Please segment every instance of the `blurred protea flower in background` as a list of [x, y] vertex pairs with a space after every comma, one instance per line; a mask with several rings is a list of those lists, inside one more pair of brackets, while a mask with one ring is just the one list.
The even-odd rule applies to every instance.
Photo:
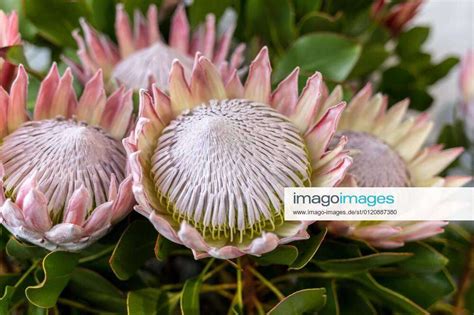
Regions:
[[461, 104], [459, 109], [459, 113], [461, 118], [464, 122], [466, 133], [471, 141], [474, 141], [474, 50], [471, 50], [463, 57], [461, 65], [460, 74], [460, 84], [462, 96]]
[[17, 67], [9, 62], [5, 59], [6, 54], [9, 48], [21, 44], [21, 36], [19, 32], [18, 16], [16, 12], [13, 11], [7, 15], [4, 11], [0, 10], [0, 86], [8, 90], [16, 73]]
[[393, 35], [398, 35], [403, 29], [416, 15], [419, 11], [420, 6], [423, 4], [423, 0], [408, 0], [397, 4], [392, 7], [388, 8], [390, 2], [386, 0], [375, 0], [372, 6], [372, 15], [379, 20], [390, 30]]
[[117, 4], [115, 27], [118, 47], [104, 35], [99, 33], [90, 26], [85, 20], [81, 20], [81, 24], [84, 34], [84, 38], [80, 36], [78, 30], [73, 33], [79, 47], [77, 54], [81, 62], [80, 66], [65, 57], [67, 62], [83, 82], [87, 81], [100, 67], [103, 71], [106, 82], [119, 82], [132, 89], [148, 88], [153, 82], [162, 90], [168, 90], [168, 76], [173, 60], [178, 59], [183, 66], [185, 73], [189, 78], [192, 68], [194, 54], [199, 51], [218, 66], [224, 77], [231, 74], [231, 69], [238, 68], [242, 64], [245, 45], [239, 45], [231, 55], [230, 61], [227, 60], [235, 27], [235, 22], [229, 24], [220, 36], [217, 36], [215, 16], [212, 14], [208, 14], [204, 25], [200, 25], [195, 32], [191, 33], [184, 5], [179, 5], [171, 21], [169, 39], [166, 44], [159, 31], [157, 7], [153, 4], [149, 7], [146, 18], [136, 9], [134, 16], [134, 28], [132, 29], [129, 18], [122, 4]]
[[131, 92], [121, 88], [106, 99], [101, 71], [97, 72], [86, 85], [81, 98], [77, 101], [73, 86], [73, 77], [69, 68], [61, 78], [55, 64], [42, 82], [37, 97], [33, 115], [31, 120], [26, 109], [28, 81], [24, 68], [21, 64], [9, 94], [0, 89], [0, 166], [1, 174], [0, 191], [0, 221], [15, 236], [48, 249], [79, 250], [104, 235], [111, 226], [126, 215], [131, 208], [133, 200], [131, 189], [132, 181], [126, 170], [126, 156], [121, 140], [129, 127], [133, 108]]
[[[407, 117], [406, 113], [409, 103], [408, 98], [387, 109], [387, 98], [379, 93], [372, 96], [372, 86], [368, 83], [350, 102], [339, 123], [337, 132], [330, 147], [335, 147], [338, 139], [347, 138], [348, 142], [346, 148], [350, 151], [353, 158], [353, 163], [340, 186], [381, 187], [389, 187], [462, 186], [471, 179], [467, 176], [456, 176], [440, 177], [440, 173], [463, 152], [463, 148], [459, 147], [445, 150], [439, 145], [423, 147], [433, 124], [425, 113], [414, 117]], [[442, 228], [448, 222], [438, 221], [416, 222], [387, 221], [381, 222], [359, 222], [355, 221], [347, 222], [338, 221], [327, 223], [329, 230], [336, 234], [365, 240], [374, 246], [389, 248], [403, 246], [405, 242], [426, 238], [443, 232]], [[334, 105], [342, 99], [342, 91], [341, 87], [336, 87], [329, 97]]]
[[134, 181], [133, 189], [138, 205], [135, 209], [151, 221], [160, 234], [173, 241], [189, 247], [197, 259], [209, 256], [228, 259], [248, 254], [257, 256], [273, 250], [280, 244], [309, 237], [307, 227], [311, 222], [284, 222], [283, 201], [284, 186], [335, 186], [343, 177], [352, 160], [342, 149], [346, 141], [344, 136], [330, 152], [326, 150], [345, 106], [343, 102], [330, 106], [321, 99], [322, 78], [318, 72], [309, 78], [300, 96], [298, 98], [298, 80], [299, 68], [295, 70], [271, 93], [271, 68], [267, 49], [263, 48], [250, 66], [246, 83], [242, 84], [235, 69], [229, 79], [223, 79], [217, 67], [205, 56], [197, 54], [190, 81], [186, 80], [185, 67], [179, 60], [174, 62], [170, 73], [169, 96], [154, 85], [151, 92], [141, 91], [139, 118], [134, 132], [124, 141]]

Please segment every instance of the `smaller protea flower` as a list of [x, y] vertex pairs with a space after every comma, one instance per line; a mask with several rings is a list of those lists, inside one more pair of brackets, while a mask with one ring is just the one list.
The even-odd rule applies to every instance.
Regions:
[[284, 218], [283, 199], [284, 187], [323, 186], [334, 186], [342, 179], [351, 160], [342, 149], [346, 141], [343, 136], [331, 152], [326, 150], [345, 104], [341, 102], [330, 107], [321, 100], [322, 77], [318, 72], [309, 78], [303, 91], [298, 98], [298, 80], [299, 68], [295, 70], [271, 93], [271, 69], [267, 49], [263, 48], [250, 66], [246, 84], [242, 84], [235, 70], [229, 80], [224, 80], [208, 58], [197, 54], [190, 82], [186, 78], [183, 63], [174, 61], [170, 75], [169, 96], [154, 86], [150, 94], [142, 90], [140, 94], [140, 116], [134, 132], [124, 141], [134, 179], [133, 189], [138, 205], [135, 209], [151, 221], [160, 234], [171, 240], [192, 249], [196, 258], [211, 256], [228, 259], [247, 254], [258, 255], [271, 251], [281, 244], [309, 237], [306, 229], [311, 222], [286, 222]]
[[[351, 101], [343, 114], [333, 141], [343, 137], [347, 138], [348, 142], [346, 148], [350, 151], [353, 158], [353, 163], [341, 185], [346, 186], [375, 187], [391, 187], [462, 186], [471, 179], [466, 176], [451, 176], [443, 178], [438, 174], [459, 156], [464, 151], [461, 147], [442, 150], [442, 145], [435, 145], [428, 147], [423, 147], [433, 124], [428, 118], [427, 113], [414, 117], [405, 117], [409, 102], [408, 98], [387, 109], [387, 97], [380, 94], [372, 95], [372, 86], [368, 83]], [[394, 247], [403, 246], [404, 242], [426, 238], [442, 232], [442, 227], [448, 223], [441, 221], [419, 222], [355, 222], [331, 222], [327, 224], [329, 230], [336, 234], [365, 240], [374, 246], [385, 247]], [[342, 90], [339, 86], [328, 96], [333, 104], [342, 99]], [[329, 146], [335, 147], [336, 141]]]
[[390, 30], [393, 35], [398, 35], [409, 22], [415, 17], [419, 10], [419, 9], [423, 2], [423, 0], [409, 0], [395, 5], [387, 10], [387, 4], [386, 0], [376, 0], [373, 4], [371, 10], [373, 16], [378, 19]]
[[8, 90], [15, 75], [17, 67], [4, 59], [8, 48], [21, 44], [21, 36], [19, 32], [18, 16], [15, 10], [8, 14], [5, 14], [4, 11], [0, 10], [0, 86]]
[[163, 90], [168, 90], [168, 76], [173, 60], [178, 58], [183, 66], [185, 73], [189, 76], [192, 69], [194, 54], [199, 51], [217, 65], [224, 74], [230, 74], [230, 69], [237, 68], [242, 64], [245, 45], [239, 45], [232, 55], [229, 62], [226, 61], [230, 49], [232, 37], [235, 28], [234, 24], [228, 25], [221, 37], [217, 38], [215, 23], [215, 17], [212, 13], [207, 15], [205, 25], [200, 25], [195, 32], [191, 33], [184, 5], [179, 5], [172, 19], [168, 44], [164, 41], [159, 31], [157, 7], [153, 4], [149, 7], [146, 18], [136, 9], [134, 16], [134, 28], [131, 27], [129, 18], [124, 9], [123, 4], [118, 4], [116, 11], [115, 31], [118, 42], [118, 47], [104, 35], [99, 33], [84, 20], [80, 21], [85, 37], [83, 39], [77, 30], [72, 33], [79, 46], [77, 54], [81, 62], [81, 66], [65, 58], [65, 60], [84, 83], [100, 68], [104, 71], [105, 81], [119, 82], [132, 89], [148, 88], [150, 83], [154, 83]]
[[462, 96], [462, 100], [460, 105], [459, 112], [461, 119], [464, 121], [466, 133], [471, 141], [474, 141], [474, 51], [472, 50], [466, 54], [462, 60], [460, 72], [460, 84]]
[[69, 68], [61, 78], [55, 64], [42, 82], [37, 97], [32, 120], [26, 110], [28, 78], [21, 64], [9, 94], [0, 88], [0, 197], [0, 222], [15, 236], [48, 249], [78, 250], [85, 247], [104, 235], [113, 224], [125, 216], [132, 208], [131, 176], [126, 173], [126, 156], [121, 140], [129, 127], [133, 107], [132, 92], [121, 88], [106, 99], [101, 71], [97, 72], [86, 85], [81, 98], [77, 101], [73, 86], [73, 78]]

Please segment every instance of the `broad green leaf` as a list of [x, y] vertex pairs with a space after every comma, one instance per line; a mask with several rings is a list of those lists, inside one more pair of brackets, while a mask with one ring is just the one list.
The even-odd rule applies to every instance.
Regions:
[[430, 31], [428, 27], [415, 27], [401, 34], [400, 34], [397, 47], [396, 48], [397, 53], [403, 58], [409, 59], [416, 55], [416, 53], [420, 51], [422, 45], [428, 37]]
[[56, 0], [49, 0], [46, 6], [43, 0], [24, 0], [24, 11], [26, 16], [37, 28], [40, 35], [52, 43], [58, 46], [66, 46], [75, 47], [75, 42], [71, 34], [74, 29], [79, 27], [79, 19], [82, 17], [88, 18], [88, 13], [85, 0], [68, 1]]
[[376, 44], [363, 47], [362, 52], [360, 58], [350, 74], [350, 77], [353, 78], [368, 75], [379, 68], [384, 62], [388, 58], [389, 54], [385, 48], [383, 44], [378, 43]]
[[344, 259], [320, 260], [316, 260], [315, 262], [318, 266], [324, 270], [334, 272], [345, 272], [349, 273], [366, 271], [370, 269], [385, 265], [393, 264], [408, 259], [414, 255], [410, 253], [391, 253], [387, 252], [385, 253], [379, 253], [353, 258]]
[[448, 75], [448, 73], [452, 70], [454, 66], [458, 64], [459, 60], [458, 58], [454, 57], [448, 57], [443, 60], [439, 63], [433, 66], [426, 70], [423, 74], [424, 78], [428, 81], [426, 82], [431, 85], [435, 83], [439, 80], [443, 78]]
[[294, 22], [294, 10], [290, 0], [255, 0], [246, 2], [245, 18], [246, 16], [245, 24], [247, 36], [250, 39], [253, 35], [257, 35], [263, 39], [265, 43], [271, 43], [272, 46], [277, 47], [277, 51], [282, 51], [293, 39], [295, 35]]
[[340, 314], [355, 314], [374, 315], [378, 315], [377, 311], [367, 296], [363, 293], [358, 290], [351, 290], [350, 288], [346, 288], [339, 291], [339, 300]]
[[154, 288], [147, 288], [134, 291], [128, 292], [127, 299], [127, 311], [129, 315], [157, 315], [166, 314], [170, 312], [169, 306], [169, 301], [166, 293], [158, 289]]
[[6, 246], [6, 251], [8, 255], [13, 257], [19, 260], [24, 260], [41, 259], [46, 255], [47, 251], [44, 249], [37, 246], [27, 244], [19, 241], [15, 237], [11, 237]]
[[194, 278], [186, 281], [182, 290], [180, 303], [181, 311], [183, 315], [194, 314], [200, 314], [200, 302], [199, 298], [202, 282], [202, 278]]
[[159, 260], [162, 261], [166, 260], [169, 255], [173, 249], [177, 248], [176, 244], [170, 241], [161, 235], [158, 235], [154, 248], [155, 257]]
[[115, 35], [115, 30], [114, 26], [116, 5], [116, 0], [86, 0], [89, 7], [90, 15], [91, 17], [89, 21], [96, 29], [108, 34], [112, 39]]
[[294, 262], [298, 255], [298, 251], [296, 247], [291, 245], [280, 245], [274, 250], [259, 257], [252, 257], [256, 262], [263, 266], [275, 264], [280, 265], [290, 265]]
[[10, 313], [8, 311], [10, 306], [10, 302], [15, 292], [15, 287], [11, 286], [6, 286], [2, 296], [0, 298], [0, 314], [6, 314]]
[[332, 16], [323, 12], [314, 11], [308, 13], [299, 21], [298, 26], [299, 34], [302, 35], [315, 32], [336, 32], [339, 26], [339, 22], [341, 15]]
[[238, 14], [240, 10], [240, 1], [236, 0], [221, 0], [217, 1], [213, 0], [194, 0], [188, 11], [191, 26], [195, 27], [199, 24], [204, 22], [208, 14], [213, 13], [218, 19], [222, 15], [227, 8], [233, 8]]
[[[120, 2], [124, 4], [125, 9], [128, 13], [132, 17], [135, 9], [139, 9], [142, 13], [147, 11], [148, 8], [150, 4], [155, 4], [158, 8], [163, 1], [161, 0], [122, 0], [118, 1], [116, 0], [116, 2]], [[102, 1], [104, 0], [100, 0], [98, 1]]]
[[154, 256], [154, 249], [157, 233], [154, 227], [148, 221], [142, 220], [136, 220], [131, 223], [124, 232], [118, 242], [110, 259], [110, 267], [117, 277], [121, 280], [126, 280], [133, 276], [138, 268], [142, 266], [145, 261]]
[[464, 125], [461, 120], [457, 120], [451, 125], [445, 125], [441, 131], [440, 135], [439, 135], [437, 143], [441, 143], [445, 145], [446, 148], [458, 147], [459, 146], [464, 147], [468, 146], [469, 140], [468, 140], [464, 131]]
[[296, 242], [293, 244], [297, 247], [298, 255], [291, 265], [289, 269], [292, 270], [299, 270], [305, 267], [309, 261], [311, 261], [315, 255], [322, 243], [327, 233], [327, 229], [323, 229], [319, 234], [313, 235], [307, 240]]
[[29, 301], [36, 306], [44, 308], [50, 308], [54, 306], [59, 296], [69, 281], [72, 273], [76, 267], [78, 260], [78, 255], [74, 253], [56, 251], [48, 254], [43, 260], [42, 266], [44, 273], [44, 278], [42, 282], [35, 286], [31, 286], [26, 289], [25, 293]]
[[341, 81], [345, 80], [355, 65], [361, 53], [361, 45], [341, 35], [330, 33], [315, 33], [301, 37], [290, 47], [277, 65], [274, 78], [275, 82], [279, 82], [296, 67], [300, 67], [304, 76], [310, 76], [316, 71], [321, 72], [325, 79], [335, 81]]
[[123, 293], [106, 279], [99, 274], [91, 270], [82, 268], [77, 268], [72, 275], [68, 288], [73, 295], [105, 311], [124, 313], [126, 312], [126, 301]]
[[455, 291], [456, 287], [448, 273], [444, 270], [436, 273], [417, 273], [419, 274], [411, 273], [407, 274], [394, 272], [393, 274], [377, 277], [378, 282], [388, 288], [400, 293], [409, 298], [414, 302], [421, 306], [426, 308], [430, 306], [434, 303], [442, 299]]
[[428, 272], [429, 273], [436, 272], [441, 270], [448, 264], [448, 259], [430, 246], [424, 243], [418, 242], [413, 242], [415, 243], [410, 243], [404, 246], [400, 251], [413, 253], [413, 256], [403, 261], [398, 264], [401, 269], [406, 271], [422, 273]]
[[362, 274], [358, 274], [351, 279], [361, 285], [364, 289], [369, 295], [371, 299], [377, 300], [382, 303], [390, 309], [397, 310], [403, 313], [412, 314], [428, 315], [428, 312], [415, 303], [399, 293], [389, 289], [385, 287], [380, 284], [368, 273], [364, 273]]
[[296, 16], [298, 17], [302, 17], [309, 13], [318, 12], [322, 11], [321, 10], [322, 0], [310, 0], [312, 1], [304, 0], [293, 0], [293, 4], [295, 9]]
[[317, 312], [323, 308], [326, 302], [326, 290], [323, 288], [315, 288], [313, 289], [306, 289], [295, 292], [287, 296], [268, 312], [269, 315], [299, 315], [308, 312]]

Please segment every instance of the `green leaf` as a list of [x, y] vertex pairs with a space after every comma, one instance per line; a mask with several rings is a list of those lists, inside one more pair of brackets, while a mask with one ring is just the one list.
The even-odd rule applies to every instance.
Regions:
[[124, 313], [126, 312], [126, 301], [122, 292], [106, 279], [97, 273], [91, 270], [82, 268], [77, 268], [72, 275], [68, 288], [71, 292], [72, 295], [93, 305], [105, 311]]
[[281, 301], [273, 308], [267, 313], [270, 315], [298, 315], [302, 314], [306, 312], [317, 312], [321, 310], [324, 306], [326, 302], [326, 290], [323, 288], [315, 288], [313, 289], [306, 289], [295, 292], [286, 297]]
[[135, 220], [126, 229], [119, 240], [113, 252], [109, 262], [112, 270], [120, 280], [127, 280], [135, 274], [136, 270], [143, 265], [145, 261], [154, 256], [154, 249], [157, 233], [154, 227], [148, 221], [142, 220]]
[[441, 143], [445, 145], [446, 148], [451, 148], [460, 146], [463, 147], [468, 147], [469, 141], [465, 135], [463, 122], [461, 120], [457, 120], [451, 125], [445, 125], [441, 131], [438, 139], [437, 143]]
[[290, 265], [294, 262], [298, 255], [298, 251], [296, 247], [292, 245], [280, 245], [274, 250], [259, 257], [252, 257], [259, 265], [265, 266], [274, 264], [281, 265]]
[[69, 281], [72, 273], [78, 262], [78, 255], [73, 253], [58, 251], [49, 253], [44, 259], [42, 264], [44, 273], [44, 279], [40, 284], [26, 288], [25, 294], [31, 303], [39, 307], [46, 308], [50, 308], [54, 306], [59, 296]]
[[36, 259], [41, 259], [47, 254], [46, 250], [40, 247], [32, 245], [27, 244], [19, 241], [15, 238], [11, 237], [6, 246], [6, 251], [8, 255], [22, 261]]
[[327, 233], [327, 229], [323, 229], [319, 234], [313, 235], [307, 240], [296, 242], [294, 244], [297, 248], [298, 252], [298, 256], [293, 262], [288, 270], [299, 270], [305, 267], [309, 261], [311, 261], [321, 245]]
[[364, 273], [362, 274], [357, 274], [357, 276], [352, 277], [352, 280], [361, 285], [370, 295], [371, 299], [378, 300], [389, 308], [394, 310], [398, 310], [404, 313], [415, 315], [418, 314], [428, 315], [428, 312], [404, 296], [399, 293], [389, 289], [385, 287], [380, 284], [368, 273]]
[[339, 22], [341, 15], [332, 16], [325, 13], [321, 12], [314, 11], [307, 14], [299, 21], [298, 26], [299, 34], [302, 35], [315, 32], [336, 32], [339, 26]]
[[417, 242], [413, 242], [405, 245], [400, 251], [408, 252], [413, 253], [413, 256], [403, 261], [398, 264], [401, 270], [413, 272], [418, 273], [430, 273], [437, 272], [443, 269], [448, 263], [448, 259], [433, 248], [425, 243]]
[[202, 280], [199, 276], [198, 278], [188, 279], [185, 283], [181, 295], [180, 303], [181, 311], [183, 315], [194, 314], [200, 314], [200, 303], [199, 299], [200, 291], [202, 283]]
[[257, 35], [262, 38], [264, 42], [272, 44], [278, 51], [282, 51], [295, 37], [294, 22], [294, 10], [289, 0], [255, 0], [246, 2], [245, 20], [246, 32], [248, 38], [250, 39], [253, 35]]
[[423, 43], [425, 42], [429, 35], [430, 29], [427, 27], [415, 27], [403, 33], [399, 36], [398, 46], [397, 44], [396, 50], [402, 59], [409, 59], [416, 55], [420, 50]]
[[161, 235], [158, 235], [155, 245], [154, 250], [155, 256], [158, 260], [163, 261], [167, 259], [167, 258], [174, 249], [178, 248], [177, 244], [173, 242], [170, 241]]
[[[116, 2], [120, 2], [124, 4], [125, 9], [130, 16], [134, 16], [133, 15], [135, 9], [139, 9], [142, 13], [147, 11], [148, 7], [151, 4], [155, 4], [158, 8], [163, 1], [161, 0], [122, 0], [118, 1], [116, 0]], [[98, 1], [102, 1], [104, 0], [100, 0]]]
[[423, 76], [429, 85], [431, 85], [435, 83], [439, 80], [445, 77], [451, 70], [454, 66], [458, 64], [459, 60], [458, 58], [454, 57], [448, 57], [437, 64], [424, 71]]
[[456, 288], [449, 274], [444, 270], [436, 273], [415, 274], [415, 273], [406, 274], [395, 272], [392, 274], [377, 277], [378, 282], [387, 287], [406, 296], [419, 305], [426, 308], [454, 292]]
[[320, 11], [321, 6], [322, 4], [322, 0], [310, 0], [312, 1], [304, 0], [293, 0], [293, 4], [295, 9], [296, 16], [298, 17], [302, 17], [309, 13], [317, 12]]
[[324, 307], [319, 313], [318, 311], [318, 315], [336, 315], [340, 314], [339, 311], [340, 306], [339, 305], [337, 290], [336, 280], [332, 278], [332, 280], [326, 282], [327, 284], [325, 285], [326, 293], [326, 302]]
[[38, 32], [41, 36], [57, 46], [66, 46], [75, 47], [75, 42], [71, 35], [71, 33], [74, 29], [79, 27], [79, 17], [88, 17], [88, 12], [85, 4], [85, 0], [68, 1], [56, 0], [49, 0], [46, 6], [44, 0], [24, 0], [24, 8], [26, 17], [38, 28]]
[[384, 62], [388, 58], [389, 54], [386, 50], [383, 44], [379, 43], [367, 46], [364, 46], [362, 50], [361, 56], [351, 73], [349, 77], [353, 78], [368, 75], [378, 69]]
[[3, 296], [0, 297], [0, 314], [8, 314], [9, 312], [9, 310], [10, 302], [13, 296], [15, 291], [15, 287], [11, 286], [6, 286], [4, 292]]
[[367, 296], [359, 290], [350, 290], [350, 288], [345, 288], [341, 290], [340, 289], [339, 300], [340, 314], [355, 314], [374, 315], [378, 314], [376, 310]]
[[310, 76], [316, 71], [321, 72], [325, 79], [336, 81], [341, 81], [345, 80], [355, 65], [361, 53], [361, 46], [355, 42], [345, 37], [331, 33], [316, 33], [301, 37], [289, 48], [287, 52], [281, 59], [276, 68], [274, 80], [278, 82], [291, 72], [295, 67], [300, 66], [303, 76]]
[[221, 0], [217, 1], [213, 0], [194, 0], [192, 4], [189, 8], [189, 13], [188, 13], [191, 26], [195, 27], [199, 24], [205, 21], [206, 16], [212, 12], [218, 19], [222, 15], [227, 8], [233, 8], [238, 14], [240, 10], [240, 2], [237, 0]]
[[321, 269], [328, 271], [335, 272], [345, 272], [349, 273], [366, 271], [370, 269], [385, 265], [393, 264], [410, 258], [414, 254], [408, 253], [388, 253], [378, 253], [355, 258], [341, 259], [336, 259], [321, 261], [314, 261]]
[[133, 315], [157, 315], [170, 313], [170, 307], [167, 295], [166, 293], [158, 289], [154, 288], [147, 288], [134, 291], [128, 292], [127, 299], [127, 310], [128, 314]]

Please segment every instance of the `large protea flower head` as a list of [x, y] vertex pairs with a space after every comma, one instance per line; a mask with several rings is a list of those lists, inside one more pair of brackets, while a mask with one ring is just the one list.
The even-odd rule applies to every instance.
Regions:
[[73, 33], [79, 47], [77, 54], [81, 62], [80, 66], [67, 59], [64, 60], [71, 66], [82, 81], [86, 81], [100, 68], [104, 71], [105, 81], [119, 82], [132, 89], [148, 88], [153, 81], [162, 90], [168, 90], [168, 76], [173, 60], [178, 58], [183, 66], [185, 73], [189, 76], [191, 72], [195, 53], [200, 52], [218, 66], [224, 75], [230, 74], [230, 69], [237, 68], [242, 64], [245, 45], [239, 45], [233, 53], [228, 63], [226, 59], [230, 49], [232, 37], [235, 27], [234, 23], [229, 23], [223, 33], [218, 36], [215, 23], [216, 23], [214, 14], [207, 14], [205, 25], [200, 25], [194, 33], [191, 32], [184, 6], [180, 4], [172, 18], [168, 43], [164, 41], [159, 29], [157, 8], [154, 4], [149, 7], [146, 19], [139, 10], [135, 11], [132, 30], [130, 20], [122, 4], [117, 4], [115, 26], [118, 47], [104, 35], [99, 33], [90, 26], [85, 20], [81, 20], [81, 24], [85, 37], [80, 37], [78, 30]]
[[344, 137], [332, 151], [326, 150], [345, 104], [341, 103], [329, 107], [321, 99], [322, 78], [318, 72], [309, 79], [302, 93], [298, 98], [298, 68], [271, 93], [271, 69], [267, 49], [263, 48], [251, 65], [246, 83], [242, 84], [235, 70], [229, 80], [223, 80], [218, 70], [207, 57], [197, 54], [190, 82], [186, 78], [182, 62], [174, 61], [170, 74], [169, 97], [155, 85], [151, 92], [140, 91], [140, 116], [134, 132], [124, 142], [128, 153], [134, 181], [133, 189], [138, 205], [135, 209], [148, 218], [163, 236], [192, 249], [196, 258], [211, 256], [222, 258], [234, 258], [245, 254], [258, 255], [274, 250], [278, 244], [308, 238], [307, 227], [311, 222], [285, 222], [283, 210], [284, 186], [334, 186], [341, 180], [351, 160], [343, 151]]
[[71, 70], [67, 69], [61, 78], [55, 64], [42, 82], [37, 97], [34, 112], [31, 119], [26, 109], [28, 77], [21, 64], [9, 94], [0, 88], [0, 205], [0, 221], [15, 236], [48, 249], [79, 250], [105, 234], [110, 226], [125, 216], [132, 207], [133, 197], [131, 190], [132, 181], [126, 170], [126, 156], [121, 140], [129, 127], [133, 107], [132, 92], [121, 88], [106, 99], [101, 71], [97, 72], [86, 85], [81, 97], [77, 100], [73, 87]]
[[[375, 187], [392, 187], [463, 186], [471, 177], [459, 176], [442, 177], [438, 175], [464, 151], [462, 147], [443, 150], [442, 145], [424, 146], [433, 124], [426, 113], [411, 117], [406, 114], [409, 103], [408, 98], [396, 104], [387, 110], [387, 97], [379, 93], [373, 95], [370, 82], [359, 92], [355, 95], [342, 115], [337, 132], [330, 147], [336, 145], [337, 139], [344, 138], [348, 140], [346, 147], [350, 152], [354, 160], [341, 185], [346, 186]], [[448, 223], [441, 221], [415, 222], [386, 221], [382, 222], [330, 222], [328, 226], [331, 231], [337, 234], [362, 239], [375, 246], [384, 247], [394, 247], [403, 246], [404, 242], [426, 238], [443, 232], [442, 227]], [[328, 98], [333, 103], [337, 103], [342, 97], [342, 89], [337, 86]]]
[[4, 59], [6, 53], [9, 48], [21, 44], [21, 36], [19, 32], [19, 27], [17, 11], [13, 11], [7, 15], [4, 11], [0, 10], [0, 86], [8, 90], [15, 75], [17, 67]]

